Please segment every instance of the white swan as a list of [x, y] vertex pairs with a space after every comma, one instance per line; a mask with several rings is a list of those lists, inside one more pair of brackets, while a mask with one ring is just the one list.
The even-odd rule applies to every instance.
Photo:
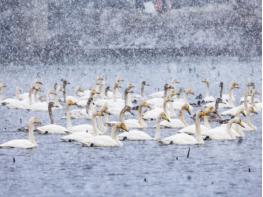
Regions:
[[[119, 135], [119, 139], [122, 140], [140, 141], [151, 140], [157, 140], [160, 134], [156, 131], [155, 136], [154, 138], [150, 136], [150, 135], [143, 131], [139, 130], [138, 130], [132, 129], [134, 130], [129, 130], [129, 132], [127, 133], [123, 133]], [[162, 119], [163, 120], [169, 121], [169, 119], [165, 112], [161, 112], [158, 117], [156, 121], [157, 121], [157, 125], [159, 125]], [[157, 126], [157, 128], [156, 130], [160, 130], [160, 125], [159, 127]]]
[[210, 84], [208, 80], [204, 80], [201, 82], [205, 84], [207, 89], [206, 88], [206, 92], [203, 100], [207, 103], [211, 102], [215, 102], [215, 97], [211, 96], [210, 97], [209, 87], [210, 89]]
[[117, 123], [113, 125], [112, 124], [112, 129], [111, 136], [107, 135], [97, 135], [93, 137], [89, 138], [84, 142], [81, 142], [85, 145], [91, 147], [116, 147], [121, 146], [123, 145], [121, 141], [119, 141], [117, 133], [118, 131], [122, 130], [126, 132], [128, 132], [128, 128], [126, 127], [125, 123]]
[[224, 108], [231, 108], [235, 107], [235, 98], [233, 92], [234, 89], [239, 89], [239, 84], [235, 82], [232, 82], [230, 85], [229, 91], [228, 94], [223, 94], [222, 97], [222, 101], [227, 104], [223, 104], [223, 102], [220, 106], [221, 109], [221, 107]]
[[184, 104], [180, 110], [179, 113], [178, 117], [180, 118], [176, 119], [170, 119], [170, 121], [167, 121], [165, 120], [160, 123], [161, 127], [172, 128], [182, 128], [188, 126], [187, 122], [185, 121], [184, 114], [185, 111], [188, 112], [189, 116], [191, 114], [189, 105], [188, 104]]
[[145, 101], [141, 101], [138, 107], [138, 110], [137, 119], [129, 119], [125, 120], [125, 124], [126, 124], [128, 128], [145, 128], [147, 127], [147, 123], [145, 122], [143, 118], [143, 113], [142, 115], [143, 111], [142, 112], [143, 108], [150, 108], [150, 105]]
[[210, 113], [206, 111], [198, 111], [195, 117], [195, 127], [196, 133], [195, 131], [195, 136], [189, 135], [185, 133], [179, 133], [162, 139], [159, 141], [163, 144], [203, 144], [204, 142], [202, 136], [202, 131], [200, 125], [200, 119], [203, 117], [208, 115]]
[[33, 148], [37, 146], [37, 144], [34, 137], [34, 131], [35, 125], [40, 124], [40, 122], [37, 118], [33, 117], [29, 119], [28, 126], [28, 130], [29, 134], [28, 135], [28, 139], [19, 139], [11, 140], [2, 144], [0, 144], [0, 148], [21, 148], [26, 149]]
[[100, 134], [99, 128], [97, 126], [97, 122], [96, 117], [98, 116], [102, 116], [103, 114], [99, 112], [95, 113], [94, 113], [92, 117], [92, 130], [87, 132], [85, 131], [80, 131], [72, 133], [68, 135], [62, 137], [61, 140], [63, 141], [70, 142], [74, 141], [76, 142], [85, 143], [87, 139], [95, 136]]
[[60, 125], [54, 124], [53, 113], [52, 114], [52, 109], [54, 106], [54, 102], [49, 102], [48, 107], [48, 111], [50, 122], [50, 124], [44, 126], [38, 127], [37, 128], [38, 131], [42, 134], [64, 134], [69, 133], [69, 130], [66, 128]]
[[233, 123], [240, 125], [241, 127], [245, 127], [244, 126], [239, 118], [233, 118], [226, 124], [220, 125], [220, 126], [209, 130], [204, 132], [204, 135], [208, 136], [210, 139], [215, 140], [231, 140], [236, 139], [236, 134], [232, 133], [235, 131], [232, 129], [231, 128], [232, 124], [235, 124]]
[[167, 97], [163, 100], [163, 104], [162, 108], [158, 107], [155, 108], [144, 113], [143, 115], [143, 119], [151, 120], [156, 119], [159, 117], [160, 113], [164, 112], [167, 113], [168, 109], [167, 110], [167, 106], [169, 102], [173, 102], [173, 100], [171, 98]]

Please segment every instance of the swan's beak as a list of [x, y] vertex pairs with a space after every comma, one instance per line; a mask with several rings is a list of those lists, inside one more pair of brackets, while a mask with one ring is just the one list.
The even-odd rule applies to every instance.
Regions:
[[189, 108], [186, 108], [186, 112], [187, 111], [190, 116], [191, 114], [191, 112]]
[[163, 115], [163, 119], [169, 122], [170, 122], [170, 121], [169, 117], [165, 114]]
[[238, 124], [243, 128], [245, 128], [245, 125], [240, 121]]
[[246, 116], [246, 115], [244, 111], [241, 111], [241, 113], [245, 118]]

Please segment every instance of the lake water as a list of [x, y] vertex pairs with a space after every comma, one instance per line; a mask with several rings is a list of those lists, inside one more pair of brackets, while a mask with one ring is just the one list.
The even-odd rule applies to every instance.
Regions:
[[[36, 135], [38, 147], [32, 150], [0, 149], [0, 190], [1, 196], [88, 196], [176, 196], [190, 196], [194, 197], [205, 196], [261, 196], [261, 143], [262, 133], [261, 112], [252, 118], [253, 122], [258, 128], [256, 132], [247, 132], [245, 138], [241, 141], [206, 141], [204, 145], [196, 146], [182, 146], [175, 145], [163, 146], [153, 141], [145, 142], [133, 142], [125, 141], [123, 147], [117, 148], [87, 148], [75, 143], [63, 143], [58, 135]], [[97, 74], [106, 74], [108, 83], [112, 84], [116, 76], [123, 76], [126, 85], [129, 81], [138, 86], [143, 79], [152, 85], [146, 89], [147, 94], [155, 91], [173, 78], [182, 82], [179, 86], [193, 88], [195, 95], [204, 92], [204, 86], [200, 81], [205, 78], [211, 81], [211, 94], [219, 96], [219, 81], [225, 81], [225, 93], [230, 81], [237, 81], [241, 87], [236, 93], [238, 100], [244, 91], [245, 85], [248, 81], [256, 82], [256, 86], [261, 92], [261, 58], [252, 58], [241, 60], [235, 57], [184, 57], [171, 60], [159, 59], [146, 63], [140, 63], [136, 61], [103, 61], [82, 65], [44, 65], [23, 66], [19, 65], [1, 66], [0, 80], [7, 84], [6, 97], [13, 96], [17, 85], [26, 91], [34, 79], [42, 79], [45, 89], [52, 88], [55, 81], [65, 78], [72, 82], [67, 91], [73, 94], [73, 87], [77, 85], [87, 88], [93, 85]], [[48, 122], [47, 112], [31, 112], [0, 107], [0, 143], [12, 139], [26, 137], [26, 133], [17, 131], [17, 129], [25, 125], [29, 117], [34, 115], [40, 118], [44, 124]], [[65, 125], [65, 120], [61, 119], [63, 111], [55, 111], [55, 119], [57, 123]], [[176, 132], [172, 129], [162, 129], [162, 136], [168, 136]], [[74, 124], [82, 123], [86, 120], [74, 120]], [[155, 129], [146, 129], [152, 136]], [[190, 157], [186, 158], [189, 147], [190, 147]]]

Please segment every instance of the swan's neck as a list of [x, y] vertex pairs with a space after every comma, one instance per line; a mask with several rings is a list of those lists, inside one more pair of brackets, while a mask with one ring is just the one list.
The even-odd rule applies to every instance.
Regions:
[[34, 102], [38, 102], [38, 98], [37, 95], [38, 91], [36, 90], [34, 90]]
[[114, 88], [113, 96], [114, 102], [116, 102], [117, 96], [118, 93], [119, 95], [119, 89], [118, 88]]
[[53, 114], [52, 111], [52, 107], [49, 106], [48, 108], [48, 112], [50, 121], [50, 124], [54, 124]]
[[248, 95], [246, 92], [244, 99], [244, 108], [246, 115], [249, 115], [248, 104]]
[[167, 112], [167, 103], [168, 103], [165, 99], [163, 102], [163, 110], [166, 114]]
[[142, 83], [141, 88], [141, 97], [144, 97], [144, 85]]
[[125, 106], [130, 106], [129, 97], [129, 93], [125, 91], [124, 98], [125, 102]]
[[66, 85], [63, 85], [63, 91], [62, 89], [63, 96], [63, 100], [65, 104], [66, 102]]
[[101, 115], [98, 119], [98, 126], [102, 134], [106, 133], [107, 129], [104, 125], [103, 122], [103, 118]]
[[34, 127], [32, 123], [31, 122], [28, 126], [29, 133], [28, 134], [28, 138], [31, 143], [36, 144], [35, 138], [34, 135]]
[[90, 112], [91, 108], [90, 110], [92, 103], [92, 97], [90, 97], [87, 102], [86, 105], [86, 113], [89, 114], [90, 114]]
[[209, 118], [210, 117], [206, 116], [204, 118], [204, 123], [205, 127], [208, 127], [206, 128], [211, 129], [211, 126], [209, 122]]
[[98, 135], [98, 131], [97, 124], [96, 115], [95, 117], [93, 114], [92, 119], [91, 121], [94, 132], [95, 135]]
[[160, 126], [161, 118], [160, 120], [160, 116], [157, 120], [155, 135], [154, 139], [157, 140], [161, 140]]
[[30, 88], [28, 96], [29, 96], [29, 105], [32, 105], [32, 98], [33, 88]]
[[139, 124], [141, 127], [145, 127], [146, 125], [146, 123], [143, 119], [142, 108], [143, 108], [140, 104], [138, 111], [137, 119]]
[[66, 109], [66, 121], [67, 127], [68, 129], [72, 127], [72, 124], [70, 110], [70, 108], [67, 104]]
[[18, 87], [16, 89], [16, 99], [19, 100], [20, 100], [20, 91]]
[[117, 127], [114, 125], [112, 128], [111, 135], [112, 139], [116, 140], [114, 141], [119, 141], [117, 133]]
[[179, 115], [180, 116], [178, 116], [181, 121], [182, 121], [185, 126], [188, 126], [188, 124], [185, 120], [185, 118], [184, 113], [185, 115], [183, 108], [181, 111], [180, 109]]
[[220, 97], [222, 100], [223, 92], [223, 86], [224, 85], [220, 86]]
[[119, 117], [119, 121], [122, 123], [124, 123], [125, 119], [125, 111], [123, 109], [120, 113]]
[[232, 87], [229, 91], [229, 95], [230, 101], [229, 99], [230, 103], [230, 104], [234, 105], [234, 100], [233, 102], [234, 96]]
[[195, 136], [196, 138], [198, 143], [203, 143], [203, 139], [201, 134], [200, 119], [199, 114], [196, 115], [195, 126], [196, 131]]
[[184, 102], [187, 103], [188, 103], [188, 97], [186, 92], [184, 95]]
[[228, 122], [226, 126], [226, 130], [228, 134], [229, 134], [231, 138], [234, 138], [233, 133], [232, 135], [231, 127], [233, 123], [233, 120], [232, 120]]
[[205, 96], [205, 97], [209, 97], [210, 95], [209, 89], [209, 85], [207, 85]]

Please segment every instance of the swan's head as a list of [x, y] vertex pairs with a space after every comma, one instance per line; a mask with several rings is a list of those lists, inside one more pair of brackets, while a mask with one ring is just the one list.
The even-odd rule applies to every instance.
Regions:
[[166, 83], [164, 86], [164, 90], [166, 91], [172, 89], [174, 89], [174, 87]]
[[232, 123], [238, 124], [240, 126], [244, 128], [245, 128], [245, 126], [242, 122], [240, 118], [234, 118], [232, 121]]
[[128, 88], [129, 90], [134, 88], [135, 86], [134, 85], [130, 83], [128, 86]]
[[172, 100], [171, 96], [169, 96], [164, 99], [164, 103], [166, 103], [173, 102], [173, 98]]
[[250, 114], [251, 113], [258, 114], [255, 108], [256, 107], [250, 106], [249, 106], [247, 110]]
[[129, 129], [128, 128], [126, 124], [122, 122], [123, 123], [118, 123], [116, 126], [117, 128], [122, 130], [126, 132], [128, 132]]
[[111, 115], [110, 111], [109, 113], [109, 109], [106, 103], [101, 109], [100, 111], [103, 117], [104, 114]]
[[191, 114], [190, 108], [189, 104], [184, 104], [181, 109], [182, 110], [183, 110], [187, 111], [190, 116]]
[[238, 83], [234, 82], [232, 82], [230, 86], [231, 91], [233, 89], [239, 89], [240, 87]]
[[149, 103], [146, 101], [142, 101], [141, 105], [142, 107], [151, 108]]
[[41, 121], [37, 118], [35, 117], [31, 117], [29, 120], [29, 125], [32, 125], [37, 126], [41, 125]]
[[174, 90], [172, 90], [169, 96], [172, 97], [180, 95], [180, 93], [178, 91]]
[[36, 81], [33, 86], [34, 89], [36, 90], [40, 90], [43, 84], [41, 81]]
[[123, 114], [124, 112], [128, 112], [132, 115], [134, 115], [131, 110], [132, 110], [130, 106], [126, 105], [122, 110]]
[[104, 78], [101, 76], [97, 76], [96, 81], [104, 81]]
[[62, 81], [64, 88], [65, 86], [70, 84], [70, 82], [66, 81], [68, 80], [62, 79], [60, 80]]
[[161, 112], [159, 116], [161, 120], [165, 120], [169, 122], [170, 122], [170, 118], [168, 116], [165, 112], [162, 112], [162, 114]]
[[110, 90], [110, 86], [108, 86], [105, 88], [105, 92], [111, 91]]
[[223, 88], [224, 84], [222, 81], [221, 81], [219, 85], [220, 88]]
[[3, 90], [6, 86], [6, 84], [2, 82], [0, 82], [0, 90]]
[[101, 93], [99, 92], [98, 92], [94, 89], [92, 89], [90, 94], [91, 96], [95, 96], [96, 95]]
[[185, 94], [190, 95], [194, 95], [194, 93], [192, 89], [193, 88], [188, 88], [184, 90]]
[[202, 84], [203, 82], [208, 88], [209, 86], [209, 81], [205, 79], [206, 80], [202, 80]]
[[206, 117], [204, 116], [209, 116], [213, 111], [214, 113], [214, 108], [213, 107], [209, 107], [205, 109], [200, 111], [198, 114], [198, 115], [200, 119]]
[[50, 109], [56, 107], [60, 107], [54, 103], [56, 102], [49, 102], [48, 105], [49, 110]]
[[151, 86], [145, 82], [147, 81], [142, 81], [141, 84], [143, 86]]
[[76, 100], [75, 100], [71, 98], [67, 98], [66, 101], [67, 106], [70, 106], [77, 105], [77, 104]]
[[175, 79], [171, 81], [171, 84], [179, 84], [181, 82]]
[[114, 90], [122, 88], [121, 87], [121, 86], [119, 82], [115, 82], [114, 86]]

